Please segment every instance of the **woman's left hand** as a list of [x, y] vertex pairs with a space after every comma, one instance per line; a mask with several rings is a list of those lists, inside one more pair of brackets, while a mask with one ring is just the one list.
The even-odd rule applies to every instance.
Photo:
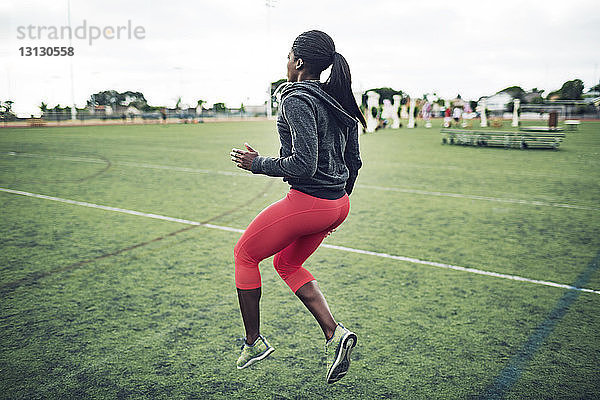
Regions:
[[247, 170], [251, 170], [252, 161], [259, 155], [257, 151], [252, 148], [248, 143], [244, 144], [247, 149], [247, 151], [234, 148], [230, 153], [231, 159], [238, 167]]

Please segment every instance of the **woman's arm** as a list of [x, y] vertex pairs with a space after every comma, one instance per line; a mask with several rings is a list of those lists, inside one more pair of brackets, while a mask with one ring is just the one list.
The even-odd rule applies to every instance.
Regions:
[[349, 177], [346, 183], [345, 190], [349, 196], [352, 191], [358, 175], [358, 171], [362, 166], [362, 162], [360, 157], [358, 135], [358, 123], [356, 126], [350, 129], [344, 153], [344, 159], [349, 172]]
[[256, 174], [263, 174], [276, 177], [312, 177], [315, 173], [317, 168], [318, 154], [318, 140], [316, 118], [314, 109], [308, 101], [293, 95], [286, 98], [282, 103], [282, 114], [289, 127], [292, 141], [292, 154], [287, 157], [281, 157], [275, 158], [262, 156], [258, 156], [253, 159], [251, 166], [251, 171]]

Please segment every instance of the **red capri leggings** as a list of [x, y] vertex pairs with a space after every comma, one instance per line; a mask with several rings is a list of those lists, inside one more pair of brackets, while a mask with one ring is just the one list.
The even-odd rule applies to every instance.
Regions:
[[303, 268], [302, 264], [318, 247], [329, 232], [339, 226], [348, 215], [350, 204], [347, 194], [338, 199], [332, 200], [319, 198], [291, 189], [285, 197], [266, 208], [252, 221], [234, 247], [235, 271], [236, 287], [240, 289], [255, 289], [261, 287], [261, 278], [258, 266], [261, 261], [275, 254], [273, 262], [275, 269], [292, 291], [296, 292], [301, 286], [314, 279], [310, 272]]

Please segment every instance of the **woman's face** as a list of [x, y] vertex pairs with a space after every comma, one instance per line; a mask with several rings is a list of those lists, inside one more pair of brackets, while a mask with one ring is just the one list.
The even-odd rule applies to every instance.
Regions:
[[298, 76], [299, 70], [296, 68], [298, 64], [303, 62], [299, 59], [294, 61], [295, 57], [293, 51], [288, 52], [287, 73], [287, 77], [289, 82], [295, 82], [298, 80]]

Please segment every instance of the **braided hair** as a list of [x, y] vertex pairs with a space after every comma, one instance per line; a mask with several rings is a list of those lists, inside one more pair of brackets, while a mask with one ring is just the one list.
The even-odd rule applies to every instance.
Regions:
[[335, 45], [331, 37], [322, 31], [316, 30], [310, 30], [299, 35], [294, 41], [292, 47], [295, 59], [302, 58], [306, 63], [307, 70], [311, 73], [319, 74], [331, 65], [332, 67], [330, 75], [324, 84], [324, 90], [338, 101], [347, 113], [358, 119], [365, 128], [366, 126], [366, 121], [357, 104], [352, 92], [351, 85], [351, 76], [349, 66], [345, 58], [340, 54], [335, 51]]

